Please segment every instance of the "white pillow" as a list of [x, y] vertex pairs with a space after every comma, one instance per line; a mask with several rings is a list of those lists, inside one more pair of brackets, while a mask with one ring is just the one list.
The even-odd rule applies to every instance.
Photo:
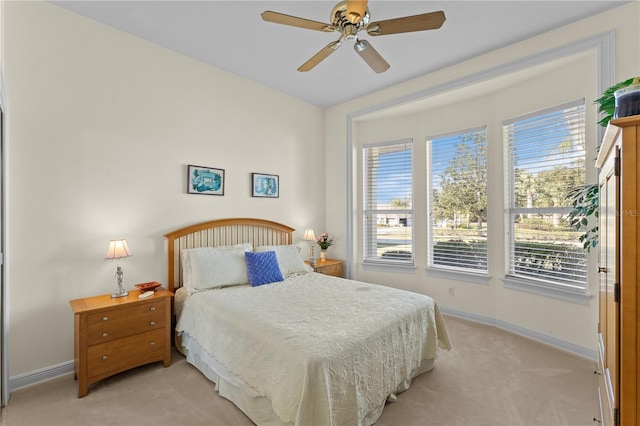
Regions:
[[256, 248], [255, 252], [275, 251], [277, 260], [282, 276], [286, 278], [291, 275], [309, 272], [313, 272], [313, 268], [305, 264], [297, 248], [293, 245], [276, 245], [274, 246], [260, 246]]
[[206, 247], [181, 250], [183, 278], [183, 285], [191, 294], [199, 290], [232, 285], [245, 284], [249, 283], [244, 256], [244, 251], [252, 251], [252, 243], [245, 243], [232, 246]]

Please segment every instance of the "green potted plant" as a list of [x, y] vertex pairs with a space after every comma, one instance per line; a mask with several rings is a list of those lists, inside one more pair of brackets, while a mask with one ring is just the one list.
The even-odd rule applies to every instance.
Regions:
[[575, 188], [568, 193], [567, 199], [571, 200], [572, 205], [572, 209], [567, 218], [571, 226], [578, 230], [583, 232], [579, 239], [582, 243], [585, 250], [589, 251], [597, 246], [598, 242], [598, 223], [594, 225], [589, 223], [589, 218], [592, 217], [597, 221], [599, 217], [599, 188], [598, 184], [587, 184]]
[[[575, 188], [569, 192], [566, 198], [571, 200], [572, 208], [571, 212], [567, 215], [567, 221], [577, 230], [582, 230], [583, 232], [579, 239], [582, 243], [585, 250], [589, 251], [597, 246], [598, 242], [598, 223], [590, 227], [589, 220], [592, 216], [597, 221], [599, 217], [599, 189], [598, 184], [586, 184]], [[639, 82], [640, 77], [636, 77], [625, 80], [614, 85], [605, 90], [600, 98], [596, 99], [595, 103], [599, 105], [598, 112], [604, 114], [603, 118], [597, 123], [606, 128], [615, 113], [615, 91]]]
[[632, 85], [639, 77], [638, 77], [625, 80], [614, 85], [604, 91], [602, 96], [594, 101], [599, 105], [598, 112], [605, 114], [602, 119], [597, 123], [606, 128], [609, 122], [613, 118], [615, 111], [615, 99], [614, 92], [620, 89]]

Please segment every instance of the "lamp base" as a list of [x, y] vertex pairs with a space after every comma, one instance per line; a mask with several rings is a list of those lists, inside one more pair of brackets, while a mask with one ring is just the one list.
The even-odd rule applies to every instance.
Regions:
[[129, 292], [125, 290], [123, 291], [118, 290], [111, 294], [111, 298], [115, 298], [124, 297], [128, 296]]

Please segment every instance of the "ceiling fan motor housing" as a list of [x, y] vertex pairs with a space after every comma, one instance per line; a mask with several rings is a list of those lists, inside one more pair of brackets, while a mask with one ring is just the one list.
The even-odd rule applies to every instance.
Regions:
[[330, 19], [336, 30], [342, 32], [344, 38], [351, 41], [356, 39], [357, 32], [366, 27], [370, 20], [370, 15], [368, 7], [367, 7], [363, 17], [357, 22], [353, 23], [348, 19], [347, 12], [347, 1], [342, 1], [335, 6], [331, 12]]

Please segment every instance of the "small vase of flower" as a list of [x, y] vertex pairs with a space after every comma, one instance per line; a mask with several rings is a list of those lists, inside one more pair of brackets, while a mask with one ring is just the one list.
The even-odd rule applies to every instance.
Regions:
[[326, 251], [332, 244], [333, 246], [333, 238], [331, 237], [325, 232], [320, 235], [320, 237], [318, 237], [317, 242], [321, 249], [321, 259], [324, 260], [326, 259]]

